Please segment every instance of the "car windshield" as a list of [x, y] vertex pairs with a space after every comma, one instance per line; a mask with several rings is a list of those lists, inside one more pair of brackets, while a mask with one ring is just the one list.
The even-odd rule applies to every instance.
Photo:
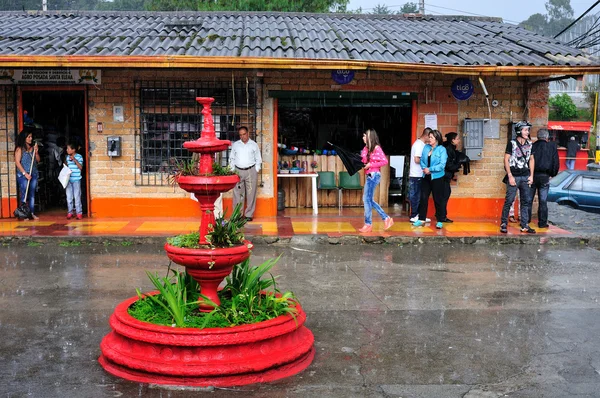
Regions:
[[559, 185], [568, 178], [571, 174], [569, 171], [565, 171], [561, 172], [550, 180], [550, 186], [554, 186], [555, 187]]

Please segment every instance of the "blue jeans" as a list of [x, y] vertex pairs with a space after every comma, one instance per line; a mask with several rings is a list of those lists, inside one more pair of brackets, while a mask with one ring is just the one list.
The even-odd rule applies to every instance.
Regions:
[[69, 181], [69, 182], [66, 188], [66, 193], [68, 209], [68, 213], [73, 214], [82, 214], [81, 191], [81, 180], [74, 182]]
[[566, 161], [566, 165], [567, 169], [572, 170], [576, 169], [575, 168], [575, 159], [567, 159]]
[[25, 193], [27, 189], [27, 185], [28, 179], [24, 176], [18, 176], [17, 181], [19, 192], [19, 196], [20, 200], [19, 205], [24, 202], [27, 203], [32, 213], [34, 213], [35, 193], [37, 188], [38, 176], [36, 175], [32, 175], [29, 186], [29, 189], [27, 194], [27, 198], [25, 198]]
[[409, 177], [409, 199], [411, 208], [410, 213], [410, 218], [413, 218], [419, 214], [419, 205], [420, 201], [421, 191], [422, 177]]
[[365, 184], [363, 195], [364, 209], [364, 217], [366, 225], [372, 225], [372, 209], [375, 209], [382, 219], [383, 220], [387, 219], [388, 215], [382, 209], [379, 204], [374, 201], [374, 192], [376, 187], [379, 183], [381, 178], [381, 172], [376, 172], [367, 174]]
[[510, 208], [515, 199], [518, 189], [520, 197], [520, 224], [521, 228], [527, 228], [529, 223], [529, 215], [530, 213], [529, 208], [531, 205], [531, 190], [528, 184], [528, 176], [515, 176], [516, 186], [511, 186], [507, 181], [506, 186], [506, 192], [505, 201], [502, 212], [501, 221], [502, 224], [507, 224]]

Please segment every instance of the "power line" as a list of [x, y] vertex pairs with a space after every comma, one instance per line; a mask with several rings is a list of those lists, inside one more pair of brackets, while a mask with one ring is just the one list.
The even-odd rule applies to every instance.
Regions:
[[[439, 6], [429, 3], [427, 3], [426, 6], [449, 10], [459, 12], [465, 14], [476, 16], [486, 17], [490, 17], [488, 15], [478, 14], [465, 11], [456, 9]], [[521, 23], [519, 22], [510, 20], [502, 18], [504, 22], [505, 21], [517, 24]]]
[[576, 23], [580, 20], [588, 13], [599, 4], [600, 4], [600, 0], [598, 0], [580, 16], [574, 21], [565, 28], [560, 32], [556, 35], [554, 37], [555, 39], [570, 28]]
[[[489, 15], [479, 14], [466, 11], [457, 9], [440, 6], [432, 4], [427, 2], [425, 5], [426, 9], [431, 7], [453, 11], [461, 13], [463, 15], [470, 15], [484, 17], [489, 17]], [[384, 5], [385, 7], [390, 8], [400, 8], [404, 6], [404, 5]], [[432, 10], [429, 12], [439, 15], [450, 15], [448, 14]], [[516, 24], [519, 24], [520, 22], [515, 21], [502, 18], [504, 22], [505, 21]], [[362, 8], [363, 11], [375, 10], [377, 8]]]

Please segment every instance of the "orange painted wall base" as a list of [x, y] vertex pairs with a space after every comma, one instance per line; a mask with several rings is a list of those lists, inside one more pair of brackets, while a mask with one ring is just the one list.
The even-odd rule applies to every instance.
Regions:
[[[200, 217], [200, 209], [198, 203], [188, 198], [161, 199], [159, 198], [96, 198], [91, 200], [92, 217], [110, 218], [129, 217]], [[276, 199], [270, 198], [257, 198], [255, 217], [276, 216], [277, 212], [276, 207]], [[228, 214], [231, 212], [233, 207], [231, 198], [225, 198], [223, 201], [223, 208], [227, 210]]]
[[1, 217], [4, 218], [9, 218], [15, 216], [11, 213], [17, 208], [17, 202], [16, 198], [2, 198], [1, 207]]
[[[447, 207], [447, 211], [449, 219], [460, 218], [465, 218], [500, 219], [503, 205], [504, 205], [504, 198], [453, 198], [451, 196]], [[433, 218], [435, 211], [435, 207], [432, 199], [430, 198], [428, 210], [428, 217]]]

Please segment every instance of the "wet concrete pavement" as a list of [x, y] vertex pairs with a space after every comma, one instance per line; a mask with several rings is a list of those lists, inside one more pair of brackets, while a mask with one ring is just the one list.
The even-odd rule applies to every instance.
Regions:
[[275, 270], [282, 290], [293, 290], [308, 314], [307, 326], [315, 333], [316, 358], [310, 367], [299, 375], [277, 382], [223, 390], [199, 389], [182, 391], [128, 382], [107, 374], [97, 363], [100, 339], [109, 332], [108, 319], [117, 303], [135, 295], [135, 288], [152, 289], [144, 271], [166, 271], [168, 260], [159, 244], [111, 244], [87, 243], [74, 247], [60, 247], [60, 241], [49, 241], [38, 247], [14, 242], [0, 248], [0, 397], [189, 397], [206, 396], [231, 397], [535, 397], [598, 397], [600, 389], [600, 288], [599, 251], [589, 247], [538, 245], [465, 245], [447, 244], [334, 246], [330, 245], [294, 246], [258, 245], [252, 254], [253, 265], [284, 253]]

